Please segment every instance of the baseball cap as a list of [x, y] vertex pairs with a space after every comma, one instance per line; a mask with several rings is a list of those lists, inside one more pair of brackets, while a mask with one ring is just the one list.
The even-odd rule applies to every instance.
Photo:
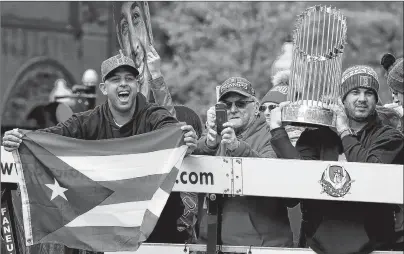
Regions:
[[279, 104], [287, 100], [288, 86], [280, 85], [279, 86], [275, 86], [270, 90], [268, 92], [263, 98], [261, 101], [261, 104], [267, 102], [271, 102]]
[[219, 99], [220, 101], [223, 97], [223, 96], [231, 92], [237, 93], [242, 95], [244, 96], [251, 97], [251, 96], [255, 97], [255, 90], [253, 89], [251, 84], [247, 79], [239, 77], [232, 77], [227, 79], [227, 80], [223, 82], [219, 89]]
[[132, 71], [135, 76], [139, 75], [139, 72], [135, 66], [134, 61], [130, 58], [124, 55], [121, 49], [120, 53], [102, 62], [101, 68], [102, 82], [105, 82], [106, 76], [119, 67], [123, 67], [124, 66], [128, 67]]

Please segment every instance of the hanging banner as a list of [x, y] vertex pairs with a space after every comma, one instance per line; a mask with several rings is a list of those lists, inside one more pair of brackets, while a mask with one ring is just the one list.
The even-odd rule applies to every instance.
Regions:
[[13, 232], [13, 228], [11, 222], [12, 222], [10, 216], [10, 208], [6, 199], [5, 199], [1, 201], [1, 235], [2, 253], [7, 254], [16, 254], [15, 248], [16, 249], [15, 241]]

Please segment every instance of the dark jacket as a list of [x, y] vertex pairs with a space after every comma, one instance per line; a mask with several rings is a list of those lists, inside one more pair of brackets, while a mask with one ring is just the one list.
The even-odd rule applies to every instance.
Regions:
[[[146, 102], [146, 98], [139, 92], [136, 98], [136, 110], [131, 120], [120, 128], [115, 123], [108, 105], [108, 101], [92, 110], [75, 114], [68, 120], [53, 127], [41, 130], [48, 132], [79, 139], [92, 140], [96, 140], [116, 138], [122, 138], [149, 132], [174, 124], [179, 122], [165, 108]], [[179, 195], [170, 195], [166, 205], [162, 212], [155, 228], [146, 242], [173, 243], [178, 242], [177, 219], [181, 216], [183, 209]]]
[[[307, 245], [318, 253], [334, 253], [338, 254], [363, 253], [369, 253], [377, 249], [382, 249], [394, 239], [394, 223], [393, 212], [394, 206], [389, 204], [326, 201], [318, 200], [301, 200], [303, 218], [302, 225], [303, 236], [307, 239]], [[354, 136], [347, 135], [341, 140], [336, 133], [329, 128], [323, 127], [316, 129], [307, 129], [301, 134], [295, 149], [290, 142], [284, 128], [278, 128], [271, 131], [272, 137], [271, 143], [278, 156], [282, 158], [293, 159], [337, 161], [339, 156], [343, 151], [348, 162], [380, 163], [391, 164], [398, 163], [402, 155], [403, 139], [400, 133], [389, 126], [383, 125], [376, 114], [363, 129]]]
[[55, 126], [41, 130], [44, 131], [49, 132], [73, 138], [89, 140], [96, 140], [116, 138], [122, 138], [149, 132], [178, 122], [165, 108], [146, 102], [146, 98], [139, 92], [136, 97], [136, 109], [131, 120], [120, 128], [115, 123], [107, 101], [104, 103], [91, 110], [75, 114], [66, 121]]
[[[277, 198], [246, 196], [237, 196], [235, 197], [225, 197], [223, 204], [222, 227], [222, 232], [221, 237], [223, 244], [228, 245], [244, 246], [248, 245], [271, 247], [289, 247], [293, 246], [293, 236], [289, 221], [287, 208], [285, 199]], [[245, 129], [247, 130], [237, 136], [240, 143], [240, 147], [232, 152], [227, 151], [226, 156], [241, 157], [251, 157], [274, 158], [275, 154], [270, 145], [270, 133], [264, 117], [262, 115], [257, 117], [253, 123]], [[200, 211], [199, 215], [200, 221], [200, 231], [198, 243], [206, 243], [207, 239], [207, 215], [206, 210]], [[211, 149], [206, 146], [206, 136], [204, 135], [198, 142], [198, 148], [196, 152], [209, 155], [217, 155], [221, 154], [221, 146], [217, 149]]]

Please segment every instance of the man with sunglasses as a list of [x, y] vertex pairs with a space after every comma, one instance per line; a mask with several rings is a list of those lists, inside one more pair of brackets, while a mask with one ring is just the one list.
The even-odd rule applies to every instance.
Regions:
[[[219, 101], [226, 104], [228, 121], [221, 133], [217, 133], [215, 107], [211, 107], [207, 113], [207, 131], [198, 142], [196, 153], [207, 155], [222, 155], [236, 157], [255, 157], [276, 158], [270, 143], [270, 131], [263, 115], [259, 111], [259, 104], [255, 95], [255, 91], [249, 81], [240, 77], [233, 77], [228, 79], [220, 86], [219, 95]], [[276, 198], [244, 196], [225, 197], [222, 206], [221, 240], [224, 245], [244, 246], [246, 245], [272, 247], [293, 247], [293, 237], [288, 217], [288, 212], [284, 199]], [[207, 243], [207, 214], [205, 209], [199, 209], [200, 229], [198, 243]]]
[[[289, 84], [290, 70], [283, 70], [279, 71], [273, 76], [272, 81], [273, 86], [268, 92], [261, 100], [261, 105], [259, 109], [264, 115], [268, 126], [270, 126], [271, 114], [272, 110], [279, 106], [279, 104], [287, 100], [287, 96]], [[288, 135], [290, 140], [294, 146], [301, 134], [304, 129], [303, 127], [291, 126], [285, 126], [285, 129]]]

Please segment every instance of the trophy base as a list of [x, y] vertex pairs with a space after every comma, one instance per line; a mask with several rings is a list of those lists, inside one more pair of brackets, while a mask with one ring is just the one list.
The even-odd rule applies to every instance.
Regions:
[[314, 126], [318, 126], [335, 127], [334, 117], [334, 113], [332, 110], [322, 107], [312, 105], [298, 104], [289, 104], [282, 109], [282, 121], [291, 125], [300, 126], [308, 126], [306, 127]]

